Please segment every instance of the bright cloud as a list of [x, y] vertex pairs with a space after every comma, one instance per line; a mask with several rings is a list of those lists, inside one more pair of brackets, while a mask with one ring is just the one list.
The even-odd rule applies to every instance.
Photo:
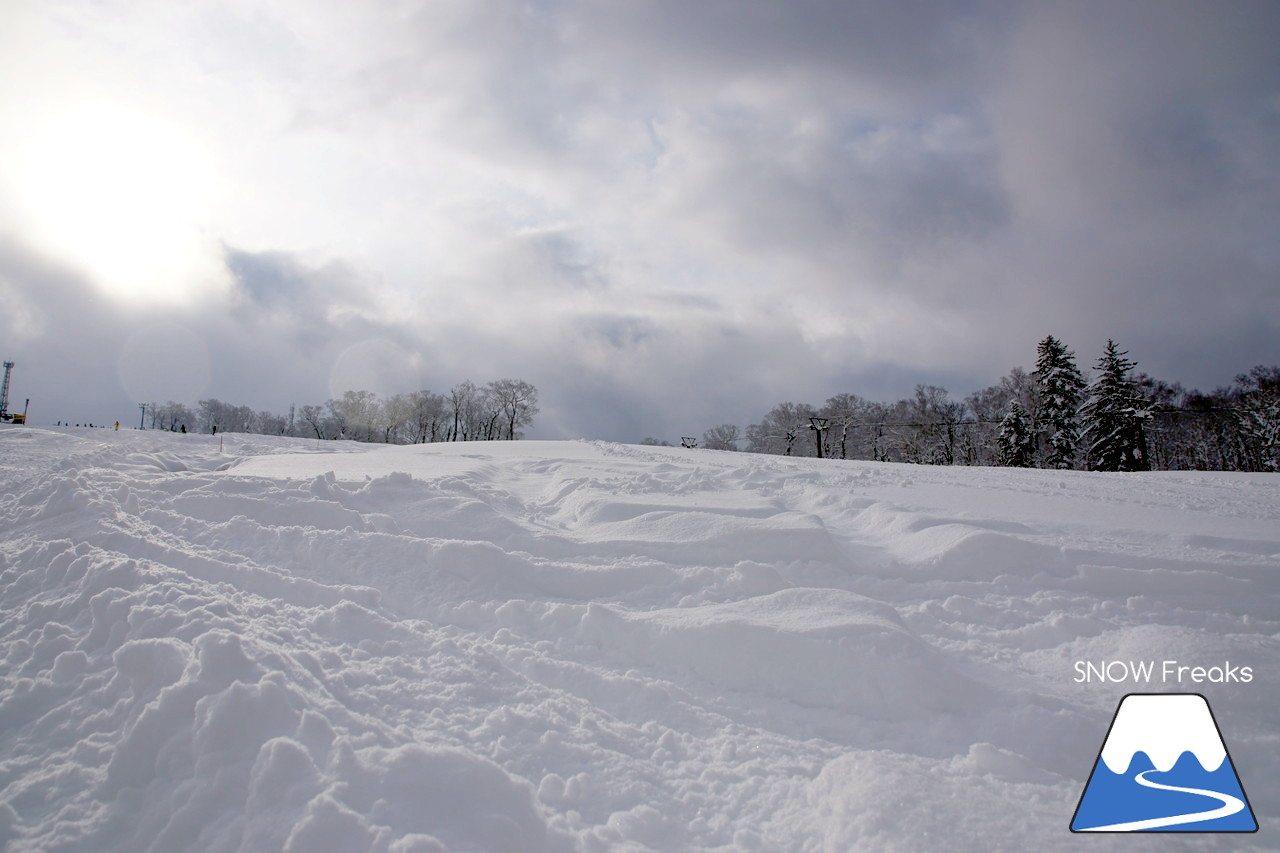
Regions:
[[[786, 397], [819, 402], [838, 391], [901, 397], [918, 381], [947, 385], [960, 396], [1031, 360], [1036, 339], [1055, 333], [1087, 359], [1113, 336], [1152, 373], [1208, 387], [1275, 355], [1280, 198], [1280, 18], [1271, 4], [1107, 4], [903, 3], [876, 9], [822, 2], [612, 4], [427, 0], [372, 6], [241, 0], [233, 3], [27, 5], [0, 39], [0, 140], [0, 285], [15, 307], [0, 320], [45, 394], [70, 402], [88, 393], [70, 368], [107, 349], [119, 355], [141, 321], [183, 324], [212, 353], [207, 393], [277, 410], [329, 397], [331, 381], [444, 388], [464, 379], [519, 375], [541, 387], [547, 434], [587, 431], [614, 439], [697, 432], [714, 423], [749, 420]], [[138, 394], [109, 379], [90, 405], [107, 410]], [[56, 300], [45, 273], [85, 298]], [[96, 294], [120, 305], [103, 315]], [[58, 333], [91, 326], [89, 339]]]

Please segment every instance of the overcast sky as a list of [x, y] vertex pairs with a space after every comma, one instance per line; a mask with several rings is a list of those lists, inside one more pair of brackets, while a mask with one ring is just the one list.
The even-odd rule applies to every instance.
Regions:
[[391, 393], [512, 377], [537, 385], [543, 408], [531, 436], [675, 440], [727, 421], [744, 427], [781, 401], [820, 403], [840, 391], [889, 402], [928, 382], [962, 397], [1033, 361], [1038, 339], [1058, 335], [1091, 367], [1111, 336], [1150, 374], [1209, 390], [1256, 364], [1280, 363], [1280, 5], [1273, 1], [944, 2], [833, 0], [472, 0], [135, 2], [0, 0], [0, 355], [17, 362], [12, 397], [32, 400], [33, 422], [137, 420], [137, 401], [219, 399], [279, 412], [355, 389]]

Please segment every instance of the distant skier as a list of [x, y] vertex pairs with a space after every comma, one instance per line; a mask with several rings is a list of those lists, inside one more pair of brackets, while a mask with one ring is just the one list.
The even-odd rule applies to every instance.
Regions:
[[185, 424], [181, 424], [180, 431], [183, 435], [187, 433], [187, 428], [186, 430]]
[[114, 429], [115, 431], [119, 431], [120, 423], [118, 420], [114, 422]]

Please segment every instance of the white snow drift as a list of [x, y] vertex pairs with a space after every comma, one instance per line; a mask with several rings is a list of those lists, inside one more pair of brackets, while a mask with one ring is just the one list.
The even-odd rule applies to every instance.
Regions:
[[[1029, 470], [932, 468], [587, 443], [530, 442], [389, 447], [228, 435], [224, 440], [157, 433], [0, 429], [0, 838], [8, 851], [294, 851], [1077, 850], [1067, 825], [1121, 695], [1195, 689], [1208, 697], [1262, 829], [1254, 836], [1124, 837], [1125, 850], [1280, 850], [1280, 475], [1193, 473], [1114, 475]], [[1077, 683], [1076, 661], [1152, 660], [1251, 666], [1250, 684]]]

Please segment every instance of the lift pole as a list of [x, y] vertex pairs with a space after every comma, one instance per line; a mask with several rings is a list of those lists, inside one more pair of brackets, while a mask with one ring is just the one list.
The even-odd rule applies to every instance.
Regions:
[[15, 363], [11, 361], [3, 361], [4, 371], [3, 383], [0, 387], [0, 418], [7, 419], [8, 409], [8, 402], [10, 383], [10, 375]]
[[824, 458], [823, 445], [823, 432], [829, 428], [829, 419], [824, 417], [810, 417], [811, 422], [810, 427], [815, 433], [816, 449], [818, 458]]

